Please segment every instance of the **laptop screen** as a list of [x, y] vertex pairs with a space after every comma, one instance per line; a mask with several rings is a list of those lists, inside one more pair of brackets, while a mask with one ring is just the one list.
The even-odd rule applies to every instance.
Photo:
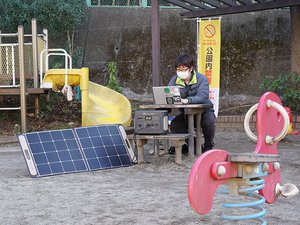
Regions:
[[152, 88], [153, 89], [153, 93], [154, 99], [155, 104], [181, 104], [180, 88], [183, 88], [179, 86], [157, 86]]

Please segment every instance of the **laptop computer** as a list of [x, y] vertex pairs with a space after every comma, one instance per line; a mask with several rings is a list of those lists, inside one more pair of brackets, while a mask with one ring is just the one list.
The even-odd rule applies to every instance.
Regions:
[[183, 88], [179, 86], [154, 86], [156, 87], [152, 87], [153, 91], [153, 95], [155, 104], [183, 104], [181, 103], [180, 88]]

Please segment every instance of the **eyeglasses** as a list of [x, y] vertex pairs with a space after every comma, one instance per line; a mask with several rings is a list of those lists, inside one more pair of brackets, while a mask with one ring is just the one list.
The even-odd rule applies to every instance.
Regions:
[[181, 72], [185, 72], [189, 70], [191, 68], [176, 68], [176, 71]]

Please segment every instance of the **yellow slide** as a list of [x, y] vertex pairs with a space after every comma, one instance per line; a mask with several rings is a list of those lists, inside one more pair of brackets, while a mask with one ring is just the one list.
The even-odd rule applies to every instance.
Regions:
[[81, 92], [82, 110], [82, 126], [87, 126], [105, 124], [121, 124], [125, 126], [130, 126], [131, 120], [131, 105], [128, 99], [123, 95], [113, 90], [101, 85], [95, 83], [88, 80], [89, 78], [89, 72], [88, 68], [83, 68], [81, 69], [52, 69], [48, 70], [43, 79], [43, 87], [47, 88], [51, 88], [56, 91], [61, 89], [65, 86], [66, 74], [67, 72], [67, 82], [69, 86], [74, 87], [80, 85]]

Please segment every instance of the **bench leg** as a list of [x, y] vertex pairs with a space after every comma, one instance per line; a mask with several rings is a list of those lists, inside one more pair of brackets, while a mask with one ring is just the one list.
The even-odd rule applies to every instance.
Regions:
[[156, 139], [154, 141], [154, 151], [155, 157], [158, 157], [159, 153], [159, 141], [160, 140]]
[[138, 139], [136, 140], [137, 144], [138, 158], [138, 163], [144, 163], [144, 145], [146, 144], [147, 140]]
[[132, 149], [133, 149], [135, 155], [137, 155], [137, 149], [134, 141], [133, 138], [128, 138], [130, 144]]
[[175, 148], [175, 162], [180, 165], [182, 164], [182, 152], [181, 147], [184, 142], [185, 141], [179, 140], [175, 140], [177, 141], [171, 141], [173, 142], [172, 144]]
[[201, 128], [201, 114], [197, 114], [196, 117], [196, 153], [197, 155], [201, 155], [202, 154], [201, 145], [201, 135], [202, 137]]
[[164, 140], [162, 141], [163, 143], [164, 148], [162, 152], [161, 150], [159, 154], [160, 155], [168, 154], [169, 146], [169, 141], [168, 140]]
[[193, 136], [194, 130], [194, 116], [193, 114], [189, 114], [188, 117], [188, 129], [189, 133], [191, 136], [189, 137], [188, 144], [189, 156], [190, 158], [194, 158], [194, 134]]

